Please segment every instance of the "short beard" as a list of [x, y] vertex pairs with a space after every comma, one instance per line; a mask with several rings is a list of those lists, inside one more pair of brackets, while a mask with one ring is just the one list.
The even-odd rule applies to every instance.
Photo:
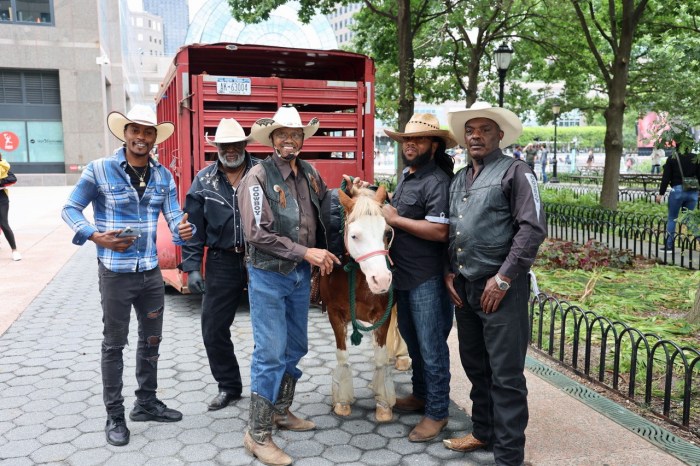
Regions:
[[413, 166], [418, 167], [424, 166], [426, 164], [431, 160], [432, 156], [431, 150], [429, 149], [423, 153], [419, 154], [415, 159], [409, 161], [402, 152], [401, 154], [403, 162], [405, 167], [409, 167]]
[[245, 161], [245, 154], [243, 154], [234, 161], [230, 162], [226, 159], [226, 155], [219, 153], [218, 158], [223, 167], [230, 169], [234, 169], [240, 167]]
[[287, 162], [291, 162], [293, 160], [297, 158], [300, 151], [297, 151], [287, 156], [282, 156], [280, 152], [276, 149], [274, 151], [277, 156], [281, 159]]

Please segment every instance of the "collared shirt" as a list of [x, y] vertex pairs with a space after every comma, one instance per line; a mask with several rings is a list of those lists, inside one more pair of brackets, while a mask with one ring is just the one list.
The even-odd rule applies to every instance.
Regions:
[[[259, 164], [253, 167], [242, 181], [238, 191], [239, 203], [245, 240], [264, 252], [292, 261], [301, 262], [309, 248], [316, 247], [317, 215], [310, 196], [308, 182], [298, 173], [295, 177], [290, 164], [275, 154], [271, 155], [287, 186], [296, 200], [299, 207], [299, 240], [297, 244], [289, 238], [276, 233], [274, 226], [274, 215], [267, 199], [263, 195], [262, 204], [262, 211], [258, 214], [254, 213], [250, 190], [251, 186], [267, 186], [267, 177], [264, 167]], [[316, 180], [319, 188], [318, 196], [321, 201], [329, 190], [319, 175]]]
[[[418, 168], [414, 173], [410, 173], [409, 168], [405, 168], [396, 190], [390, 202], [397, 210], [400, 216], [416, 220], [426, 220], [433, 223], [449, 224], [449, 176], [432, 161]], [[416, 287], [429, 278], [443, 273], [447, 243], [422, 239], [396, 227], [390, 254], [396, 266], [393, 276], [396, 289], [405, 290]]]
[[[538, 190], [536, 178], [529, 166], [516, 160], [507, 170], [501, 182], [501, 186], [504, 196], [509, 199], [515, 232], [510, 252], [499, 271], [500, 275], [515, 279], [522, 273], [527, 273], [534, 262], [539, 247], [547, 234], [547, 225]], [[466, 189], [470, 189], [473, 183], [473, 163], [486, 165], [494, 161], [501, 153], [499, 148], [480, 161], [471, 163], [455, 176], [466, 176]]]
[[[226, 175], [222, 170], [219, 161], [201, 170], [195, 177], [186, 197], [184, 210], [188, 215], [188, 221], [197, 227], [198, 234], [185, 244], [182, 248], [183, 259], [182, 264], [182, 270], [187, 272], [200, 270], [204, 250], [204, 246], [221, 249], [244, 248], [244, 242], [239, 209], [235, 187], [231, 186]], [[243, 177], [254, 164], [250, 156], [246, 151]]]
[[[156, 237], [158, 218], [161, 211], [166, 219], [175, 244], [183, 244], [178, 232], [178, 225], [183, 215], [178, 202], [175, 183], [169, 171], [154, 159], [149, 158], [151, 176], [143, 196], [140, 200], [125, 170], [127, 164], [124, 147], [112, 155], [89, 163], [70, 195], [62, 211], [62, 217], [75, 233], [72, 242], [77, 245], [83, 245], [93, 233], [121, 229], [128, 226], [141, 230], [141, 236], [124, 252], [117, 252], [97, 245], [98, 258], [107, 269], [119, 273], [153, 270], [158, 264], [156, 245]], [[88, 221], [82, 211], [92, 202], [94, 218], [94, 224]]]

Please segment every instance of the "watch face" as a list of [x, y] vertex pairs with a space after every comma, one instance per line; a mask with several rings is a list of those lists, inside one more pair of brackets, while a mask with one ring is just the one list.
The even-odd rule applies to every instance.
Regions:
[[506, 282], [502, 282], [498, 284], [499, 289], [503, 291], [507, 291], [509, 288], [509, 284]]

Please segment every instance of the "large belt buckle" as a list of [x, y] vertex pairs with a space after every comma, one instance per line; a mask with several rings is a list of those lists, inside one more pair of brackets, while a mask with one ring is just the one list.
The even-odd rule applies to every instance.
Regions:
[[245, 248], [243, 247], [239, 247], [237, 246], [232, 248], [233, 252], [240, 254], [245, 252]]

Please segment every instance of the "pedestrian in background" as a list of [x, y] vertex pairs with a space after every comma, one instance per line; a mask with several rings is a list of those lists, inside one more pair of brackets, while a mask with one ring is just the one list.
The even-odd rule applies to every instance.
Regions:
[[[213, 141], [205, 134], [206, 141], [217, 148], [218, 156], [217, 161], [203, 169], [196, 175], [186, 197], [184, 209], [198, 233], [182, 247], [183, 261], [181, 265], [182, 270], [188, 273], [187, 283], [189, 291], [203, 294], [201, 320], [202, 336], [212, 374], [218, 385], [218, 393], [208, 404], [208, 410], [219, 410], [241, 397], [242, 383], [239, 365], [235, 353], [230, 330], [247, 284], [244, 256], [245, 247], [236, 192], [243, 177], [253, 165], [253, 161], [246, 149], [249, 140], [240, 124], [234, 118], [225, 118], [220, 121]], [[200, 272], [206, 245], [207, 249], [206, 262], [206, 283]]]
[[9, 200], [8, 187], [15, 183], [17, 179], [10, 171], [11, 165], [7, 161], [2, 158], [2, 153], [0, 153], [0, 229], [5, 236], [11, 249], [11, 257], [13, 261], [19, 261], [23, 258], [17, 249], [15, 237], [9, 223]]
[[412, 442], [427, 442], [438, 436], [448, 423], [450, 383], [449, 349], [446, 342], [453, 323], [454, 312], [443, 281], [444, 263], [449, 228], [448, 215], [448, 187], [453, 174], [453, 162], [444, 150], [458, 145], [448, 130], [441, 130], [439, 120], [432, 114], [414, 114], [406, 125], [404, 132], [384, 130], [388, 136], [401, 144], [402, 157], [405, 166], [390, 204], [384, 205], [383, 210], [387, 224], [394, 228], [395, 235], [390, 252], [395, 264], [393, 279], [399, 330], [407, 345], [413, 367], [411, 395], [396, 400], [395, 409], [399, 411], [424, 413], [421, 419], [407, 437]]
[[500, 148], [513, 143], [522, 132], [522, 123], [512, 111], [478, 102], [468, 109], [448, 113], [448, 125], [460, 143], [467, 147], [473, 162], [455, 175], [450, 186], [450, 233], [449, 246], [450, 272], [444, 279], [455, 306], [460, 358], [471, 386], [473, 433], [443, 441], [448, 449], [465, 452], [493, 446], [496, 465], [521, 466], [524, 460], [525, 446], [525, 431], [529, 418], [524, 367], [529, 338], [528, 303], [529, 292], [528, 273], [540, 245], [546, 236], [547, 226], [535, 176], [528, 166], [503, 154]]
[[651, 156], [651, 174], [661, 174], [661, 158], [665, 156], [665, 152], [662, 148], [657, 148], [652, 151]]
[[[129, 416], [132, 421], [176, 422], [182, 419], [182, 413], [168, 407], [157, 398], [157, 371], [162, 334], [164, 307], [164, 286], [156, 248], [156, 237], [159, 214], [163, 214], [176, 244], [181, 245], [192, 237], [193, 229], [178, 205], [176, 188], [172, 175], [165, 167], [149, 157], [152, 147], [173, 135], [174, 125], [170, 122], [157, 123], [155, 112], [149, 107], [136, 105], [125, 115], [111, 111], [106, 121], [112, 134], [124, 143], [123, 147], [110, 156], [89, 162], [63, 208], [62, 217], [75, 233], [73, 244], [82, 245], [89, 240], [97, 245], [99, 287], [101, 296], [103, 331], [101, 362], [103, 397], [107, 412], [105, 431], [107, 443], [121, 447], [129, 442], [130, 433], [125, 421], [122, 391], [123, 381], [123, 350], [128, 341], [130, 314], [133, 305], [138, 322], [138, 338], [136, 354], [136, 400]], [[93, 205], [94, 223], [89, 221], [82, 212], [89, 204]]]

